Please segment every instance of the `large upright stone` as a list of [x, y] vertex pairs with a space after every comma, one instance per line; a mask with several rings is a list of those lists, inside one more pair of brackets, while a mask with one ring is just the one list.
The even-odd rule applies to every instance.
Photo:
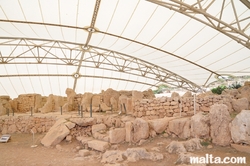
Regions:
[[112, 98], [111, 96], [110, 101], [112, 108], [112, 110], [110, 110], [115, 112], [118, 111], [118, 103], [117, 98], [116, 100], [113, 96]]
[[45, 135], [41, 141], [41, 142], [45, 147], [54, 146], [61, 142], [70, 132], [70, 131], [66, 126], [64, 123], [67, 121], [64, 119], [60, 119], [58, 120], [57, 120], [55, 124], [51, 127], [47, 134]]
[[209, 125], [209, 115], [202, 112], [200, 112], [191, 117], [191, 135], [192, 137], [205, 138], [209, 138], [209, 134], [210, 130]]
[[186, 118], [182, 118], [174, 119], [169, 122], [169, 126], [168, 130], [172, 133], [173, 133], [179, 137], [179, 138], [186, 139], [190, 137], [190, 118], [188, 117], [184, 117]]
[[38, 110], [42, 113], [46, 113], [51, 112], [54, 110], [54, 105], [55, 103], [53, 98], [53, 94], [50, 94], [47, 100], [47, 101], [43, 107]]
[[132, 136], [133, 125], [132, 122], [128, 121], [129, 122], [125, 122], [125, 127], [126, 137], [125, 138], [126, 142], [131, 142], [133, 137]]
[[211, 124], [210, 131], [210, 135], [214, 144], [222, 146], [226, 146], [230, 144], [231, 138], [230, 130], [229, 125], [231, 119], [227, 106], [223, 104], [216, 104], [212, 106], [211, 105], [210, 114], [209, 112], [210, 126]]
[[232, 139], [234, 142], [235, 143], [244, 143], [250, 145], [250, 110], [242, 110], [234, 119], [231, 124], [231, 131]]
[[120, 94], [119, 92], [114, 90], [111, 88], [107, 89], [107, 90], [102, 92], [103, 97], [103, 101], [109, 108], [111, 105], [110, 100], [112, 96], [115, 100], [117, 100], [118, 101]]
[[133, 122], [133, 130], [134, 128], [133, 135], [133, 141], [136, 142], [137, 142], [142, 139], [147, 139], [149, 136], [149, 127], [148, 122], [143, 119], [139, 118], [136, 118]]
[[66, 111], [72, 111], [76, 109], [77, 105], [74, 100], [74, 99], [76, 95], [75, 91], [73, 89], [67, 88], [65, 92], [67, 95], [67, 103], [64, 104], [65, 108], [63, 109]]
[[85, 111], [89, 110], [92, 99], [93, 95], [92, 93], [87, 92], [83, 94], [82, 97], [81, 104], [83, 112], [84, 111]]

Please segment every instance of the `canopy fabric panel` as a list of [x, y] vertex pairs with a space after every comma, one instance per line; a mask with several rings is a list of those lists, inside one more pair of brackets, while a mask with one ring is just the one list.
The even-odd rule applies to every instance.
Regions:
[[65, 88], [72, 88], [78, 93], [91, 92], [98, 93], [108, 88], [119, 90], [145, 90], [154, 88], [163, 83], [173, 87], [181, 88], [195, 92], [201, 91], [220, 76], [227, 75], [237, 76], [250, 75], [250, 11], [246, 0], [236, 1], [192, 0], [188, 1], [174, 0], [118, 0], [114, 1], [102, 0], [83, 0], [61, 1], [57, 0], [45, 1], [30, 1], [11, 0], [0, 2], [0, 95], [8, 95], [13, 98], [20, 94], [27, 93], [38, 93], [44, 95], [54, 94], [65, 96]]

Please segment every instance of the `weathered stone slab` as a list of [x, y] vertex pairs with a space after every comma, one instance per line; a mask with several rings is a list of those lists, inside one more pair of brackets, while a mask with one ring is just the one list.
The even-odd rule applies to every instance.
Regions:
[[43, 139], [41, 141], [42, 144], [47, 147], [52, 146], [54, 146], [61, 142], [70, 132], [70, 130], [65, 126], [64, 121], [65, 123], [64, 119], [59, 119], [50, 129]]
[[96, 118], [70, 118], [70, 121], [77, 124], [77, 125], [85, 127], [87, 126], [91, 126], [96, 124]]
[[125, 128], [116, 128], [114, 129], [109, 131], [109, 136], [111, 145], [112, 144], [121, 143], [125, 141], [126, 136], [126, 132]]
[[110, 146], [108, 142], [106, 142], [98, 140], [91, 140], [93, 141], [88, 141], [88, 147], [93, 149], [99, 151], [103, 152], [107, 150]]

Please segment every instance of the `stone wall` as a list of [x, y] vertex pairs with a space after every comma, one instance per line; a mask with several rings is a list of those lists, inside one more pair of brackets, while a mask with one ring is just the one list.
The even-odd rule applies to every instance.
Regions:
[[39, 109], [42, 105], [42, 96], [39, 94], [21, 94], [23, 95], [19, 95], [17, 99], [13, 99], [17, 101], [15, 102], [14, 103], [16, 110], [13, 111], [23, 113], [30, 111], [31, 108], [31, 106], [34, 112], [38, 112], [38, 107]]
[[31, 131], [32, 129], [34, 133], [40, 133], [47, 132], [54, 124], [56, 120], [56, 117], [50, 117], [52, 116], [46, 117], [40, 117], [22, 116], [3, 116], [1, 117], [0, 118], [0, 133], [4, 134], [9, 133], [7, 134], [16, 133], [31, 133]]
[[209, 111], [211, 106], [215, 104], [224, 104], [228, 106], [229, 112], [235, 111], [233, 109], [233, 101], [238, 101], [231, 96], [227, 95], [210, 95], [208, 96], [201, 96], [203, 97], [196, 96], [195, 101], [195, 107], [194, 104], [194, 97], [163, 97], [151, 99], [144, 99], [135, 101], [134, 105], [133, 116], [138, 117], [144, 117], [148, 119], [154, 119], [166, 117], [186, 116], [190, 116], [194, 115], [194, 106], [195, 108], [197, 113], [201, 111], [203, 112], [207, 112]]

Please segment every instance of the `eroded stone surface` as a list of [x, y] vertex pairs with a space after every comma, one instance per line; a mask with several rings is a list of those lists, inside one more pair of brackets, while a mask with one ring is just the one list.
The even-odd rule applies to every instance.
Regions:
[[244, 143], [250, 145], [250, 110], [242, 110], [233, 120], [231, 124], [231, 131], [232, 139], [234, 142], [235, 143]]

